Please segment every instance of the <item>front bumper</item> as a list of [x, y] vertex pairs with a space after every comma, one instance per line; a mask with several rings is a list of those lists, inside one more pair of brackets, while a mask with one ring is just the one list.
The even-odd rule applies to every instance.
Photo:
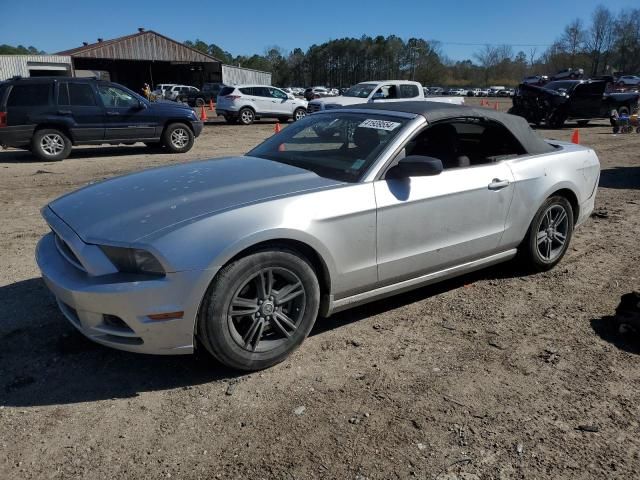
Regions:
[[[121, 350], [151, 354], [187, 354], [193, 352], [195, 322], [200, 302], [211, 277], [203, 270], [171, 273], [159, 278], [118, 273], [98, 276], [92, 276], [73, 265], [60, 253], [53, 233], [49, 233], [40, 240], [36, 249], [36, 260], [46, 284], [54, 295], [63, 314], [85, 336], [98, 343]], [[158, 321], [151, 320], [147, 315], [184, 311], [183, 318]]]
[[201, 133], [203, 129], [203, 125], [204, 125], [202, 121], [193, 121], [192, 124], [195, 138], [196, 137], [197, 138]]

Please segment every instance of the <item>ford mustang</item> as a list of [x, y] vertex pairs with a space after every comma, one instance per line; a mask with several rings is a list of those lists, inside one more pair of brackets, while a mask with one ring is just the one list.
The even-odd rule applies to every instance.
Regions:
[[263, 369], [283, 360], [304, 341], [318, 318], [367, 302], [512, 259], [517, 255], [537, 272], [553, 268], [566, 252], [575, 228], [586, 220], [593, 209], [599, 175], [599, 160], [592, 149], [575, 144], [544, 140], [533, 132], [524, 118], [484, 109], [421, 101], [362, 105], [312, 114], [266, 140], [244, 156], [193, 162], [148, 170], [94, 184], [54, 200], [41, 211], [51, 230], [38, 244], [36, 258], [45, 281], [66, 318], [84, 335], [101, 344], [129, 351], [157, 354], [191, 353], [200, 345], [226, 366], [246, 370]]

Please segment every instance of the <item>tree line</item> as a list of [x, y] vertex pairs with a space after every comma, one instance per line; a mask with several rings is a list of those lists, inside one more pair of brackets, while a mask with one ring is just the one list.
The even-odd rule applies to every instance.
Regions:
[[395, 79], [417, 80], [426, 85], [469, 86], [486, 86], [495, 84], [516, 86], [525, 76], [541, 74], [550, 75], [567, 68], [582, 68], [587, 76], [613, 74], [617, 72], [640, 73], [640, 8], [622, 9], [616, 13], [601, 4], [596, 8], [587, 22], [578, 18], [569, 23], [553, 43], [545, 49], [537, 47], [516, 51], [509, 45], [484, 45], [469, 59], [454, 62], [444, 54], [442, 46], [438, 41], [416, 38], [402, 39], [396, 35], [337, 39], [309, 47], [306, 51], [296, 48], [288, 52], [277, 46], [267, 47], [262, 55], [234, 56], [217, 45], [198, 40], [184, 42], [189, 46], [210, 54], [228, 64], [272, 72], [273, 84], [283, 86], [298, 86], [321, 85], [333, 87], [349, 86], [364, 80]]

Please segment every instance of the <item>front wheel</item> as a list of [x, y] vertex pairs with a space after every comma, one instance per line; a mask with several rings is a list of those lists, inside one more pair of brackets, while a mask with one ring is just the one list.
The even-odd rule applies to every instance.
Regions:
[[521, 246], [520, 254], [529, 266], [536, 271], [546, 271], [552, 269], [562, 258], [566, 252], [572, 236], [574, 225], [574, 213], [571, 205], [565, 197], [553, 196], [546, 200], [537, 212], [529, 228], [528, 234]]
[[294, 121], [298, 121], [305, 117], [307, 112], [306, 111], [304, 108], [298, 108], [294, 111], [293, 115], [293, 119]]
[[71, 140], [61, 131], [54, 129], [41, 129], [36, 131], [32, 139], [31, 149], [32, 153], [42, 160], [47, 161], [58, 161], [67, 158], [71, 150]]
[[163, 133], [163, 145], [170, 151], [174, 153], [184, 153], [189, 151], [192, 147], [194, 143], [194, 134], [188, 126], [182, 123], [175, 123], [168, 126]]
[[230, 367], [246, 371], [264, 369], [282, 361], [302, 343], [312, 329], [318, 312], [320, 295], [318, 280], [312, 267], [304, 258], [290, 250], [270, 250], [256, 253], [240, 259], [226, 266], [219, 272], [206, 293], [198, 316], [197, 335], [204, 346], [217, 360]]
[[195, 102], [195, 106], [197, 107], [201, 107], [205, 105], [205, 102], [203, 98], [196, 98]]

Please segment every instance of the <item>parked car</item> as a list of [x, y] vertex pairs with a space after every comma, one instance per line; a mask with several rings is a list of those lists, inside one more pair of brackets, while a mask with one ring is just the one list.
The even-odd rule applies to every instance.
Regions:
[[200, 107], [213, 102], [215, 103], [218, 95], [221, 89], [227, 85], [220, 83], [205, 83], [201, 90], [195, 89], [195, 88], [188, 91], [186, 95], [182, 94], [182, 100], [192, 107]]
[[165, 99], [169, 100], [182, 102], [186, 102], [187, 97], [191, 94], [194, 94], [200, 91], [196, 87], [184, 85], [175, 85], [165, 90]]
[[0, 83], [0, 144], [29, 150], [42, 160], [61, 160], [67, 157], [73, 145], [96, 144], [132, 144], [140, 141], [152, 147], [164, 147], [169, 151], [177, 153], [187, 152], [193, 146], [194, 140], [201, 132], [203, 125], [190, 108], [168, 102], [151, 102], [121, 85], [89, 78], [53, 77], [32, 77], [15, 79]]
[[512, 96], [512, 90], [510, 89], [504, 88], [506, 89], [499, 90], [496, 94], [497, 97], [508, 97]]
[[[151, 354], [193, 353], [196, 342], [224, 364], [239, 370], [260, 370], [282, 361], [303, 343], [317, 319], [342, 310], [513, 259], [517, 253], [532, 271], [550, 271], [567, 252], [575, 228], [587, 220], [593, 210], [600, 168], [595, 150], [577, 144], [542, 140], [522, 118], [488, 110], [425, 101], [359, 105], [357, 109], [334, 109], [311, 115], [269, 138], [244, 156], [185, 163], [144, 171], [97, 183], [54, 200], [41, 210], [51, 230], [37, 244], [36, 259], [46, 285], [54, 294], [60, 309], [74, 327], [95, 342], [118, 349]], [[326, 142], [315, 132], [335, 127], [336, 135]], [[190, 190], [166, 188], [170, 185], [190, 185]]]
[[640, 76], [632, 75], [625, 75], [620, 77], [619, 77], [616, 83], [618, 86], [623, 87], [635, 87], [640, 86]]
[[472, 97], [478, 97], [482, 96], [482, 90], [479, 88], [472, 88], [474, 89], [469, 89], [467, 92], [467, 96]]
[[517, 95], [513, 97], [513, 106], [509, 112], [524, 117], [531, 123], [538, 125], [544, 123], [552, 128], [561, 128], [567, 119], [577, 119], [579, 125], [586, 125], [590, 119], [598, 118], [609, 119], [613, 109], [621, 116], [631, 114], [638, 106], [639, 93], [608, 93], [607, 89], [612, 83], [613, 77], [605, 77], [601, 79], [552, 81], [543, 87], [524, 84], [519, 86]]
[[547, 83], [548, 83], [549, 79], [549, 77], [545, 75], [531, 75], [533, 76], [528, 76], [523, 79], [522, 83], [526, 84], [542, 86]]
[[163, 99], [165, 98], [165, 94], [167, 90], [176, 85], [177, 84], [157, 84], [155, 88], [151, 93], [157, 98], [159, 99]]
[[581, 68], [568, 68], [558, 72], [551, 77], [551, 81], [570, 79], [579, 79], [583, 78], [584, 74], [584, 70]]
[[429, 95], [435, 96], [436, 95], [444, 95], [445, 89], [441, 87], [430, 87], [429, 90]]
[[484, 97], [488, 97], [489, 95], [489, 89], [485, 88], [484, 88], [480, 90], [480, 95], [478, 96]]
[[285, 123], [290, 119], [297, 121], [306, 116], [308, 103], [304, 100], [296, 98], [275, 87], [263, 85], [226, 86], [221, 90], [216, 103], [216, 111], [218, 116], [223, 116], [228, 123], [240, 123], [248, 125], [261, 118], [276, 118]]
[[498, 92], [505, 89], [505, 87], [503, 86], [493, 86], [489, 87], [487, 96], [490, 97], [496, 97], [498, 96]]

